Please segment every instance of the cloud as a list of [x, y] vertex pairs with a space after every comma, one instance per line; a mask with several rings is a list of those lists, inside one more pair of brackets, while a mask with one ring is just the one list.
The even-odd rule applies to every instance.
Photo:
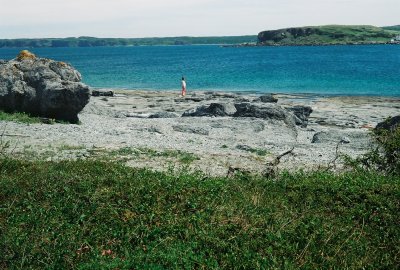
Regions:
[[0, 0], [0, 38], [31, 37], [58, 37], [88, 35], [92, 36], [111, 37], [177, 36], [184, 35], [200, 36], [209, 35], [228, 35], [257, 34], [259, 31], [294, 26], [330, 24], [361, 24], [388, 25], [400, 23], [397, 12], [400, 8], [400, 1], [396, 0], [280, 0], [184, 0], [75, 0]]

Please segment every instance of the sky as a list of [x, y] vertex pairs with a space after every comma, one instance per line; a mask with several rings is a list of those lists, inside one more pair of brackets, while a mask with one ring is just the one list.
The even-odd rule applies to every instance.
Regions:
[[290, 27], [335, 24], [374, 25], [379, 26], [400, 25], [400, 0], [0, 0], [0, 39], [7, 38], [35, 38], [88, 36], [99, 37], [160, 37], [183, 36], [218, 36], [255, 35], [262, 31]]

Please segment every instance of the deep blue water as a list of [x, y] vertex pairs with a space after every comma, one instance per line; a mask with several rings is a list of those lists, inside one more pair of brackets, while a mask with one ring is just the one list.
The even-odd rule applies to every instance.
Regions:
[[[119, 47], [69, 48], [35, 48], [29, 49], [36, 55], [70, 63], [82, 73], [84, 82], [93, 87], [164, 90], [174, 89], [179, 90], [181, 75], [187, 78], [188, 90], [258, 91], [256, 92], [304, 93], [330, 95], [371, 95], [400, 96], [400, 46], [392, 45], [374, 46], [338, 46], [304, 47], [264, 47], [242, 48], [224, 48], [217, 46], [177, 46]], [[0, 59], [13, 59], [21, 49], [12, 49], [0, 48]]]

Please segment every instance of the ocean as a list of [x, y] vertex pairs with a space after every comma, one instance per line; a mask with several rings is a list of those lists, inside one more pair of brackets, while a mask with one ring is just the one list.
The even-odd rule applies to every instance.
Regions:
[[[216, 45], [191, 46], [150, 46], [128, 47], [89, 47], [67, 48], [34, 48], [28, 49], [38, 56], [68, 62], [82, 73], [83, 82], [93, 87], [103, 88], [153, 90], [179, 90], [182, 75], [186, 78], [188, 91], [200, 90], [250, 92], [267, 93], [291, 93], [302, 94], [337, 95], [400, 96], [400, 46], [396, 45], [283, 47], [221, 47]], [[0, 59], [13, 59], [21, 48], [0, 48]]]

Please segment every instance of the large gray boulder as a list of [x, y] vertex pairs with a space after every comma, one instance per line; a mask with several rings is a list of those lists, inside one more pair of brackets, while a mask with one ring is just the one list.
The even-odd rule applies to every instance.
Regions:
[[193, 117], [214, 116], [228, 116], [229, 114], [228, 112], [225, 104], [215, 103], [211, 103], [209, 106], [205, 105], [197, 107], [198, 108], [188, 110], [183, 113], [182, 117]]
[[75, 123], [79, 121], [78, 114], [85, 106], [88, 102], [90, 97], [90, 88], [81, 82], [81, 74], [70, 65], [65, 63], [43, 58], [39, 58], [27, 51], [22, 51], [15, 59], [8, 61], [0, 61], [0, 109], [9, 112], [24, 112], [34, 116], [46, 117]]
[[235, 105], [236, 111], [233, 115], [233, 117], [250, 117], [266, 119], [283, 121], [293, 132], [297, 138], [298, 133], [297, 133], [295, 117], [292, 113], [278, 105], [273, 103], [266, 103], [262, 105], [257, 105], [250, 103], [236, 103]]

